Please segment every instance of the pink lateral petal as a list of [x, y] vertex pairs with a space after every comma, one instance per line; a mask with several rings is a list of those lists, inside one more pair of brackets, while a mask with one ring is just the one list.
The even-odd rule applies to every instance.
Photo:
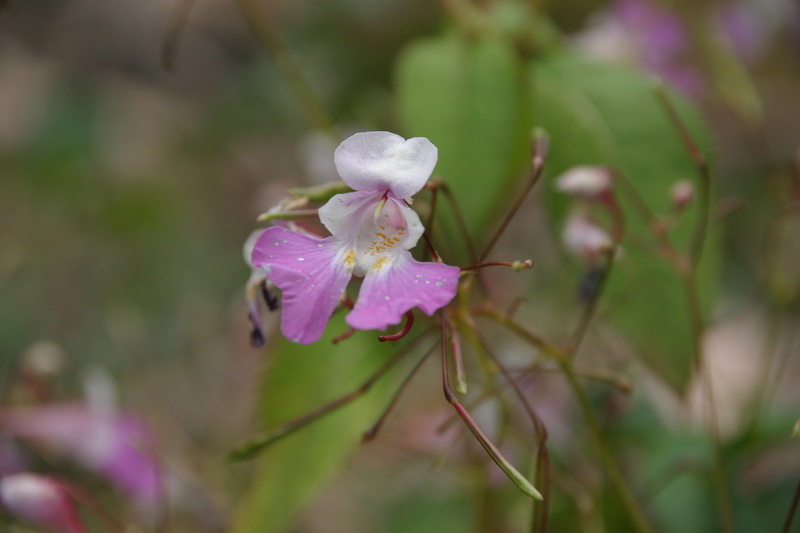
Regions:
[[440, 263], [420, 262], [413, 259], [410, 253], [403, 251], [397, 255], [392, 265], [387, 265], [377, 271], [371, 270], [365, 277], [355, 306], [345, 320], [353, 328], [365, 330], [373, 329], [382, 330], [391, 325], [398, 324], [408, 310], [417, 307], [429, 315], [448, 304], [455, 296], [460, 272], [460, 268], [445, 265]]
[[265, 230], [256, 243], [252, 256], [253, 265], [265, 268], [268, 278], [283, 291], [281, 329], [284, 336], [293, 341], [303, 344], [313, 343], [320, 338], [351, 276], [352, 265], [346, 262], [348, 250], [344, 249], [336, 237], [320, 239], [298, 234], [282, 227], [272, 227]]

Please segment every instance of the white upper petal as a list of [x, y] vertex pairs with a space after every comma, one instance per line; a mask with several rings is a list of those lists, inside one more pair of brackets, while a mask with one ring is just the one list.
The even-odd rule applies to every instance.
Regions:
[[438, 150], [427, 138], [417, 137], [406, 140], [401, 136], [385, 131], [358, 133], [343, 141], [335, 151], [334, 160], [337, 170], [345, 183], [352, 188], [359, 191], [390, 191], [398, 198], [409, 198], [422, 189], [430, 176], [437, 162]]

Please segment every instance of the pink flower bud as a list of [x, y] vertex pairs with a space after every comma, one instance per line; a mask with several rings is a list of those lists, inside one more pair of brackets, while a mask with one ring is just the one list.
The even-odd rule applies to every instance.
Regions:
[[568, 249], [577, 255], [589, 259], [594, 258], [607, 249], [612, 246], [613, 242], [608, 233], [597, 225], [587, 215], [580, 213], [574, 213], [569, 217], [562, 233], [562, 238]]
[[681, 180], [675, 183], [674, 183], [670, 190], [670, 197], [673, 204], [676, 208], [681, 209], [685, 208], [693, 199], [694, 195], [694, 186], [689, 180]]
[[25, 522], [58, 533], [86, 533], [71, 502], [63, 488], [54, 479], [31, 473], [20, 473], [0, 477], [0, 503], [15, 517]]
[[573, 196], [592, 199], [600, 196], [611, 189], [611, 174], [608, 168], [600, 166], [587, 166], [575, 166], [559, 176], [556, 180], [556, 189], [560, 192]]

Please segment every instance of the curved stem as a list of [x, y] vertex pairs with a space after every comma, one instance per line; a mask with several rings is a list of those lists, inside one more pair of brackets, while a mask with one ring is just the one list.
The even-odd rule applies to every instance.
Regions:
[[450, 387], [447, 364], [447, 321], [442, 310], [441, 315], [441, 344], [442, 384], [445, 398], [450, 403], [481, 445], [494, 462], [523, 493], [536, 500], [541, 500], [542, 496], [539, 492], [503, 455], [497, 447], [472, 418], [453, 392]]
[[410, 331], [414, 324], [414, 315], [413, 310], [410, 310], [405, 313], [406, 321], [404, 327], [397, 333], [379, 336], [378, 339], [381, 342], [392, 341], [396, 341], [401, 339], [407, 335]]

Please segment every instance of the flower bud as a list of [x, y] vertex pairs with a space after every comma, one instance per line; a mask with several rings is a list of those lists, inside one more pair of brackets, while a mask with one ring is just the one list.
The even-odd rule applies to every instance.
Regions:
[[600, 166], [590, 166], [586, 165], [573, 167], [559, 176], [556, 180], [556, 189], [560, 192], [577, 197], [593, 199], [598, 197], [611, 189], [611, 173], [608, 168]]
[[44, 340], [35, 343], [28, 347], [22, 355], [21, 364], [23, 371], [28, 375], [48, 378], [57, 376], [63, 369], [66, 355], [61, 347], [57, 344], [51, 341]]
[[672, 185], [670, 192], [670, 197], [673, 204], [677, 209], [683, 209], [693, 200], [694, 194], [694, 185], [688, 180], [680, 180]]
[[582, 213], [573, 213], [568, 219], [562, 233], [562, 239], [569, 250], [577, 255], [589, 259], [594, 258], [609, 248], [613, 245], [612, 239], [607, 232], [594, 223], [588, 216]]
[[75, 510], [64, 489], [54, 480], [48, 477], [30, 473], [20, 473], [0, 477], [0, 503], [14, 516], [23, 521], [48, 530], [60, 533], [85, 533]]

